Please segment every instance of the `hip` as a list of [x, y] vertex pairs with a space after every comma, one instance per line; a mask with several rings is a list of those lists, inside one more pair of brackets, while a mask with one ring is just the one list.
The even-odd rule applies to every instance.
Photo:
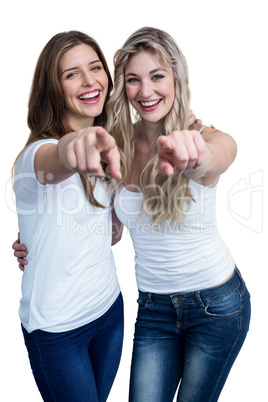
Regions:
[[235, 266], [235, 270], [229, 279], [220, 285], [198, 291], [190, 292], [180, 292], [169, 294], [158, 294], [139, 291], [138, 303], [139, 307], [136, 328], [144, 328], [148, 326], [156, 331], [161, 327], [172, 334], [184, 333], [205, 325], [213, 331], [215, 326], [231, 326], [230, 328], [239, 330], [242, 325], [248, 328], [250, 319], [250, 295], [239, 270]]

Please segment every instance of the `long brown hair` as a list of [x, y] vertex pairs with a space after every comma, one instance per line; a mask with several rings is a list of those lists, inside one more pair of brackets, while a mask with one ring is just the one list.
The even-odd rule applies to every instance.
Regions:
[[[108, 78], [108, 90], [102, 113], [94, 119], [94, 126], [105, 126], [107, 121], [107, 115], [105, 107], [113, 87], [113, 84], [106, 60], [97, 42], [91, 37], [79, 31], [69, 31], [56, 34], [51, 38], [44, 48], [39, 57], [34, 74], [28, 105], [28, 115], [27, 122], [31, 131], [25, 146], [21, 153], [29, 145], [37, 140], [52, 138], [59, 139], [68, 133], [74, 131], [70, 126], [64, 117], [65, 107], [64, 95], [61, 87], [60, 80], [59, 62], [64, 53], [75, 46], [82, 44], [89, 45], [96, 53], [101, 61]], [[88, 201], [93, 205], [99, 207], [104, 207], [94, 198], [93, 191], [97, 180], [89, 180], [86, 175], [80, 174], [81, 179]]]

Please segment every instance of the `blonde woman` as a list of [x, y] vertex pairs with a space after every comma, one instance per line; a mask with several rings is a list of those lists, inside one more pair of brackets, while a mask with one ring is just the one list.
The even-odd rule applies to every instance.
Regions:
[[215, 212], [217, 185], [219, 179], [236, 157], [236, 144], [232, 137], [213, 128], [206, 127], [197, 131], [186, 131], [189, 112], [190, 96], [187, 65], [183, 55], [172, 37], [159, 29], [142, 28], [129, 37], [121, 49], [116, 52], [114, 60], [115, 68], [114, 92], [107, 105], [108, 121], [107, 130], [113, 134], [121, 151], [122, 171], [122, 180], [115, 184], [115, 210], [118, 217], [130, 232], [135, 250], [136, 276], [139, 292], [138, 302], [139, 306], [135, 332], [130, 385], [130, 402], [171, 402], [178, 390], [177, 402], [212, 402], [217, 401], [229, 373], [246, 337], [250, 319], [250, 296], [240, 273], [228, 249], [218, 233]]

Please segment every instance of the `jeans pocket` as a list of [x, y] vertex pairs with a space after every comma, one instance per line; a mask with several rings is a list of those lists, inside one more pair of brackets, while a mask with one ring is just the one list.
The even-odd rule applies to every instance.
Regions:
[[238, 291], [236, 290], [231, 293], [227, 295], [226, 296], [216, 300], [210, 300], [203, 301], [204, 309], [205, 313], [207, 316], [224, 318], [225, 317], [231, 317], [240, 314], [241, 310], [241, 297]]

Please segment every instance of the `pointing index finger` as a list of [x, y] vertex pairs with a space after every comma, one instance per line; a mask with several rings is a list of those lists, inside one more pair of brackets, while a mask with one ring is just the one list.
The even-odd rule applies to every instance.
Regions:
[[116, 179], [120, 180], [122, 176], [120, 170], [120, 155], [114, 139], [106, 130], [100, 127], [96, 131], [96, 139], [97, 143], [96, 146], [101, 155], [101, 159], [105, 162], [109, 164], [110, 168], [110, 172], [112, 176]]

